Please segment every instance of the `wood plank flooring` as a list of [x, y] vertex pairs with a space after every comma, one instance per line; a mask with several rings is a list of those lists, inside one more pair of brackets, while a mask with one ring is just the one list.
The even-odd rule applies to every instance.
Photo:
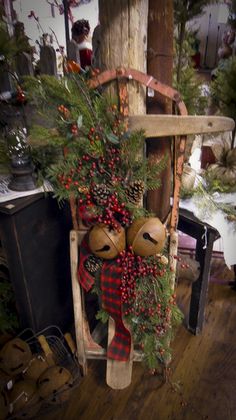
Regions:
[[[209, 296], [203, 333], [197, 337], [188, 332], [184, 325], [180, 326], [173, 344], [173, 354], [171, 382], [161, 385], [160, 377], [148, 374], [140, 363], [134, 363], [132, 383], [126, 390], [116, 391], [109, 388], [105, 382], [105, 361], [89, 361], [89, 371], [87, 376], [83, 378], [78, 388], [74, 389], [69, 401], [65, 406], [50, 414], [43, 416], [39, 419], [50, 420], [58, 419], [71, 420], [202, 420], [236, 420], [236, 400], [235, 396], [236, 384], [236, 292], [229, 287], [228, 280], [233, 278], [233, 272], [228, 270], [223, 264], [221, 260], [217, 260], [212, 267], [212, 276], [215, 280], [209, 284]], [[183, 312], [187, 314], [190, 289], [190, 285], [180, 280], [177, 293], [178, 302]], [[178, 390], [174, 389], [178, 386]]]

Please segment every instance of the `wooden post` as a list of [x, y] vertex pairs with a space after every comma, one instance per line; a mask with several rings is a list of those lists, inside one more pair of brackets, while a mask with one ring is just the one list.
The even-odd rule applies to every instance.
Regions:
[[64, 14], [65, 33], [66, 43], [66, 51], [68, 57], [69, 47], [70, 38], [69, 27], [68, 10], [68, 4], [67, 0], [63, 0]]
[[[120, 67], [131, 67], [146, 73], [146, 57], [147, 35], [147, 22], [148, 4], [147, 0], [134, 0], [128, 3], [127, 0], [114, 1], [104, 0], [99, 0], [99, 15], [101, 36], [100, 41], [100, 56], [101, 70], [112, 69]], [[135, 83], [130, 83], [129, 92], [129, 114], [144, 114], [146, 111], [146, 89], [142, 86]]]
[[[148, 31], [147, 66], [147, 73], [164, 83], [172, 87], [173, 48], [173, 4], [172, 0], [149, 0]], [[167, 138], [159, 138], [157, 142], [151, 141], [147, 141], [147, 155], [157, 160], [166, 155], [169, 157], [167, 167], [162, 173], [162, 186], [157, 190], [149, 191], [147, 195], [147, 207], [149, 211], [153, 211], [162, 221], [167, 217], [170, 207], [169, 203], [171, 192], [171, 140]], [[157, 93], [152, 97], [148, 95], [147, 104], [147, 113], [152, 114], [172, 114], [172, 101], [164, 97]]]

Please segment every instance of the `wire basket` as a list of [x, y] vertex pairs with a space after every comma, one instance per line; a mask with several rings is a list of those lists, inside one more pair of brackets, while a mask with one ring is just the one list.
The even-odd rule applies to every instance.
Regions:
[[[23, 391], [17, 396], [16, 400], [12, 401], [9, 406], [9, 413], [7, 419], [29, 418], [31, 419], [39, 417], [65, 404], [68, 400], [73, 389], [78, 386], [81, 380], [80, 366], [79, 366], [74, 349], [71, 349], [61, 330], [56, 326], [50, 326], [35, 334], [31, 329], [27, 329], [21, 332], [18, 337], [26, 342], [29, 346], [33, 355], [42, 354], [45, 349], [41, 346], [39, 338], [43, 336], [51, 352], [50, 355], [53, 361], [53, 366], [49, 367], [45, 369], [46, 376], [50, 369], [54, 371], [66, 374], [69, 379], [58, 388], [53, 390], [43, 398], [40, 394], [36, 393], [38, 397], [28, 401], [23, 410], [14, 412], [14, 405], [18, 399], [23, 398], [27, 401], [27, 396]], [[18, 382], [22, 379], [23, 373], [18, 376]], [[37, 387], [39, 386], [39, 382], [37, 382]]]

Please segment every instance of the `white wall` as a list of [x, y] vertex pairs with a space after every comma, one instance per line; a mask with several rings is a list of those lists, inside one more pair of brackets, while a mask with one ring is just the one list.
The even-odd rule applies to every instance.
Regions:
[[[217, 50], [221, 43], [222, 35], [227, 26], [223, 21], [227, 19], [228, 13], [228, 7], [223, 3], [206, 7], [205, 12], [202, 16], [193, 20], [189, 25], [198, 30], [198, 37], [200, 40], [201, 64], [203, 67], [214, 68], [217, 64]], [[44, 32], [50, 33], [50, 27], [55, 31], [60, 45], [65, 46], [64, 16], [59, 14], [58, 8], [55, 8], [55, 19], [51, 15], [51, 9], [46, 0], [14, 0], [13, 6], [17, 13], [18, 19], [24, 23], [27, 36], [31, 39], [31, 44], [35, 46], [35, 42], [43, 34], [37, 27], [37, 22], [33, 19], [28, 19], [28, 15], [32, 9], [38, 17]], [[98, 22], [98, 0], [92, 0], [88, 3], [71, 9], [75, 20], [83, 18], [89, 20], [91, 28], [91, 35]], [[204, 61], [206, 48], [207, 44], [207, 55]], [[54, 42], [54, 47], [57, 48], [56, 42]], [[63, 2], [60, 0], [59, 3]]]
[[[189, 25], [193, 28], [198, 30], [197, 36], [201, 42], [200, 46], [201, 60], [201, 66], [205, 67], [212, 68], [216, 67], [218, 59], [217, 56], [217, 51], [221, 43], [221, 39], [224, 32], [227, 27], [226, 23], [228, 15], [228, 7], [223, 3], [221, 4], [216, 4], [206, 7], [205, 12], [202, 16], [193, 20]], [[207, 49], [207, 53], [205, 58], [206, 47]]]
[[[35, 41], [39, 39], [43, 32], [37, 27], [37, 22], [33, 18], [29, 19], [28, 16], [31, 10], [35, 11], [35, 16], [39, 17], [39, 21], [45, 33], [51, 33], [50, 28], [55, 32], [59, 42], [59, 44], [65, 47], [65, 38], [64, 15], [60, 15], [58, 10], [55, 6], [55, 18], [52, 17], [50, 4], [48, 4], [46, 0], [14, 0], [13, 6], [17, 14], [18, 20], [24, 23], [26, 35], [30, 38], [31, 45], [35, 45]], [[83, 19], [88, 19], [91, 27], [91, 35], [98, 22], [98, 0], [91, 0], [89, 3], [81, 5], [75, 8], [70, 8], [74, 17], [74, 20]], [[54, 48], [58, 47], [56, 42], [54, 42]], [[62, 3], [60, 0], [58, 3]], [[71, 23], [70, 28], [71, 30]]]

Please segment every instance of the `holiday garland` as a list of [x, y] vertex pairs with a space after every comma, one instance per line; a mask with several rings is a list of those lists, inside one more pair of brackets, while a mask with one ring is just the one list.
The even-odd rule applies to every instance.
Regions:
[[[129, 229], [133, 222], [138, 219], [144, 224], [151, 216], [142, 205], [142, 199], [145, 192], [151, 189], [157, 189], [160, 185], [159, 175], [166, 163], [166, 157], [157, 163], [144, 157], [145, 141], [144, 131], [129, 131], [116, 103], [100, 92], [90, 90], [84, 78], [74, 74], [60, 80], [47, 76], [26, 79], [25, 86], [28, 96], [43, 118], [43, 124], [31, 127], [29, 140], [37, 169], [50, 178], [53, 185], [55, 197], [60, 201], [73, 199], [77, 206], [77, 217], [90, 229], [90, 237], [97, 228], [95, 238], [99, 236], [109, 239], [115, 251], [111, 261], [105, 252], [106, 245], [97, 250], [90, 243], [93, 253], [88, 251], [87, 243], [82, 244], [80, 258], [79, 277], [83, 278], [82, 285], [88, 291], [93, 285], [93, 290], [105, 296], [108, 291], [106, 284], [112, 284], [112, 276], [117, 277], [116, 299], [120, 299], [123, 317], [130, 327], [135, 345], [144, 350], [144, 360], [150, 369], [155, 369], [160, 362], [166, 362], [169, 357], [169, 338], [173, 331], [173, 326], [180, 322], [181, 316], [175, 302], [175, 294], [170, 286], [171, 262], [167, 251], [162, 251], [157, 256], [155, 250], [152, 255], [137, 255], [132, 243], [126, 248], [117, 244], [125, 241], [125, 229]], [[146, 231], [141, 239], [148, 239], [151, 246], [156, 249], [158, 241]], [[46, 155], [49, 147], [51, 152], [51, 158], [47, 162], [48, 167], [43, 166], [41, 157]], [[108, 315], [104, 311], [104, 299], [102, 308], [97, 317], [106, 321]], [[123, 328], [122, 320], [117, 318], [119, 322], [119, 328]], [[159, 220], [162, 231], [166, 230]]]

